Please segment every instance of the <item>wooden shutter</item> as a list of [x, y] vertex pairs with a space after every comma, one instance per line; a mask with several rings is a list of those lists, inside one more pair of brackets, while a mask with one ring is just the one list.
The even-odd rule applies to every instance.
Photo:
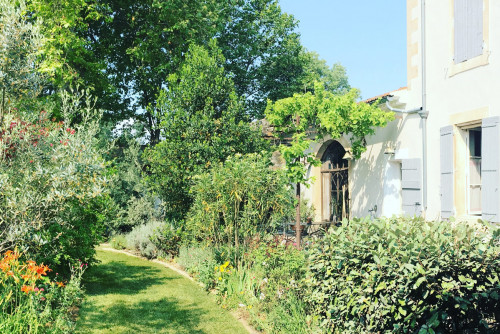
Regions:
[[441, 182], [440, 186], [441, 208], [441, 217], [448, 220], [454, 213], [454, 198], [453, 193], [454, 189], [453, 184], [453, 173], [454, 169], [453, 152], [453, 126], [447, 126], [440, 129], [440, 178]]
[[454, 0], [454, 43], [455, 55], [454, 59], [455, 63], [460, 63], [467, 60], [467, 21], [467, 0]]
[[483, 53], [483, 0], [467, 0], [467, 60], [478, 56]]
[[455, 46], [454, 59], [455, 63], [459, 63], [483, 54], [483, 0], [454, 0], [454, 48]]
[[402, 209], [404, 214], [410, 216], [419, 216], [422, 210], [421, 195], [421, 159], [404, 159], [402, 162]]
[[482, 124], [482, 132], [481, 155], [482, 159], [481, 172], [482, 194], [481, 192], [482, 204], [482, 219], [493, 222], [500, 222], [499, 207], [500, 207], [499, 184], [499, 167], [500, 145], [500, 117], [491, 117], [483, 119]]

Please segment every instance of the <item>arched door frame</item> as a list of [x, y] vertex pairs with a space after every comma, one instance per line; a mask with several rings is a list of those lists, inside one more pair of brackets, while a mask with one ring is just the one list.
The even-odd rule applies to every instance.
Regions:
[[[342, 159], [344, 157], [338, 157], [340, 164], [336, 166], [326, 165], [322, 162], [321, 168], [319, 166], [320, 184], [320, 211], [321, 221], [330, 220], [332, 214], [336, 216], [334, 220], [339, 221], [343, 218], [349, 218], [350, 214], [350, 200], [349, 177], [350, 160]], [[350, 150], [350, 143], [344, 136], [336, 140], [330, 139], [325, 140], [317, 152], [316, 156], [319, 160], [323, 160], [325, 154], [332, 144], [335, 145], [335, 142], [341, 146], [344, 151]], [[333, 206], [332, 196], [339, 201], [335, 209]], [[333, 188], [335, 185], [336, 189]]]

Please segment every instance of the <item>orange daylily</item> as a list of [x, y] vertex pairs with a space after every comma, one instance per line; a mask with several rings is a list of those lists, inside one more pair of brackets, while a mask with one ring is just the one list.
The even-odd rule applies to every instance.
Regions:
[[21, 289], [21, 291], [27, 293], [27, 294], [31, 291], [33, 291], [33, 287], [31, 286], [29, 286], [23, 285]]

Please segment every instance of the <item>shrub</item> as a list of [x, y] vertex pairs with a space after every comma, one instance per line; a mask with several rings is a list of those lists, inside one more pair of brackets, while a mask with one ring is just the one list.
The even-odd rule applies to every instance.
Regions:
[[115, 231], [122, 233], [130, 232], [134, 227], [146, 224], [153, 220], [159, 221], [163, 219], [161, 203], [159, 200], [155, 200], [151, 195], [146, 195], [141, 197], [133, 197], [128, 201], [128, 205], [126, 209], [120, 213], [120, 217], [115, 221], [112, 227]]
[[[311, 330], [307, 319], [307, 306], [302, 297], [304, 292], [302, 283], [305, 273], [305, 254], [294, 247], [281, 244], [277, 238], [269, 240], [253, 242], [247, 250], [241, 264], [227, 260], [222, 265], [218, 265], [213, 269], [215, 274], [215, 288], [218, 300], [223, 308], [229, 308], [246, 307], [249, 311], [256, 329], [263, 330], [267, 333], [305, 333]], [[225, 255], [230, 259], [230, 252], [224, 251]]]
[[[101, 240], [105, 221], [110, 213], [108, 208], [112, 206], [108, 195], [107, 188], [111, 180], [107, 166], [95, 144], [95, 135], [98, 120], [94, 119], [91, 107], [79, 110], [79, 116], [83, 118], [82, 123], [74, 128], [69, 126], [69, 115], [66, 121], [57, 123], [48, 119], [47, 113], [43, 112], [35, 119], [29, 120], [16, 113], [10, 113], [5, 116], [4, 123], [0, 125], [0, 205], [0, 251], [11, 249], [16, 245], [32, 259], [59, 268], [59, 272], [68, 268], [68, 263], [75, 259], [80, 259], [86, 262], [93, 261], [96, 246]], [[73, 102], [78, 105], [80, 101]]]
[[86, 267], [83, 263], [71, 270], [72, 274], [68, 283], [53, 281], [46, 276], [50, 269], [44, 265], [39, 265], [34, 261], [22, 261], [17, 251], [7, 251], [0, 260], [0, 333], [72, 333], [74, 328], [74, 316], [71, 312], [81, 300], [83, 294], [80, 285], [82, 275]]
[[117, 234], [112, 237], [110, 241], [110, 244], [112, 248], [120, 250], [128, 248], [127, 247], [127, 240], [125, 235]]
[[157, 257], [158, 251], [155, 245], [151, 241], [151, 237], [157, 229], [161, 228], [165, 223], [158, 221], [152, 221], [146, 224], [134, 227], [130, 233], [126, 235], [127, 244], [127, 248], [135, 250], [139, 252], [143, 256], [149, 259]]
[[179, 252], [179, 248], [183, 239], [183, 235], [182, 228], [176, 228], [174, 224], [170, 223], [165, 223], [165, 224], [156, 229], [150, 237], [150, 241], [154, 244], [158, 251], [159, 256], [171, 258], [177, 256]]
[[459, 332], [492, 332], [500, 330], [500, 280], [500, 249], [489, 236], [489, 232], [481, 232], [464, 224], [452, 224], [448, 222], [427, 222], [417, 219], [387, 219], [383, 220], [355, 220], [346, 225], [332, 231], [309, 251], [308, 298], [313, 311], [319, 318], [324, 329], [329, 332], [371, 333], [380, 332], [410, 333]]
[[213, 248], [198, 244], [191, 245], [184, 245], [180, 247], [178, 256], [175, 261], [199, 281], [204, 284], [207, 289], [213, 288], [215, 284], [215, 276], [214, 269], [218, 264], [216, 260]]
[[195, 200], [187, 219], [187, 228], [189, 233], [199, 241], [203, 240], [216, 245], [233, 245], [237, 247], [241, 244], [246, 242], [256, 234], [265, 232], [269, 229], [281, 223], [282, 218], [287, 208], [291, 206], [291, 198], [288, 184], [282, 172], [271, 169], [271, 162], [268, 156], [257, 154], [250, 154], [245, 156], [237, 155], [231, 157], [224, 163], [213, 167], [210, 173], [199, 176], [191, 191], [195, 194]]

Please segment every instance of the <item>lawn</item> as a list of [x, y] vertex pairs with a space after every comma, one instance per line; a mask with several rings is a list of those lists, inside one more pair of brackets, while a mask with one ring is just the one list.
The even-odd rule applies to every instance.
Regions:
[[137, 258], [114, 252], [98, 250], [98, 258], [101, 263], [89, 269], [85, 276], [84, 285], [86, 289], [86, 298], [81, 308], [76, 333], [208, 333], [227, 334], [247, 333], [243, 326], [226, 311], [216, 305], [215, 298], [193, 282], [158, 264]]

